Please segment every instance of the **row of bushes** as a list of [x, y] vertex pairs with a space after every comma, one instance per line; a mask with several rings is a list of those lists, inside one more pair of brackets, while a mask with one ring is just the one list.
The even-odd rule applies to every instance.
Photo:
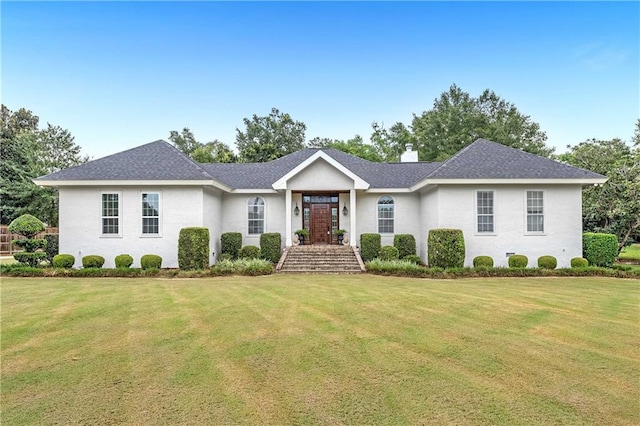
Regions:
[[390, 260], [397, 259], [404, 259], [412, 257], [408, 260], [415, 261], [416, 253], [416, 241], [414, 236], [410, 234], [398, 234], [394, 235], [394, 241], [393, 246], [381, 246], [381, 235], [376, 233], [365, 233], [360, 235], [360, 251], [363, 261], [369, 261], [378, 258], [382, 258]]
[[260, 247], [252, 246], [242, 246], [242, 234], [239, 232], [229, 232], [221, 234], [221, 259], [229, 259], [233, 260], [243, 258], [262, 258], [276, 264], [280, 260], [282, 240], [280, 233], [264, 233], [260, 235]]
[[388, 261], [383, 261], [379, 259], [375, 259], [365, 264], [367, 272], [374, 274], [406, 277], [429, 278], [457, 278], [490, 277], [525, 277], [548, 276], [598, 276], [624, 278], [640, 278], [640, 270], [615, 264], [613, 268], [593, 267], [577, 267], [556, 269], [536, 268], [495, 268], [491, 267], [459, 268], [426, 267], [402, 260]]
[[[160, 256], [152, 254], [147, 254], [140, 257], [140, 262], [142, 270], [159, 269], [162, 263], [162, 259]], [[52, 264], [53, 268], [72, 268], [75, 263], [75, 257], [70, 254], [58, 254], [53, 257]], [[82, 257], [82, 264], [83, 268], [102, 268], [105, 262], [105, 258], [98, 255], [87, 255]], [[127, 254], [122, 254], [115, 257], [115, 268], [122, 269], [130, 268], [134, 261], [133, 257]]]

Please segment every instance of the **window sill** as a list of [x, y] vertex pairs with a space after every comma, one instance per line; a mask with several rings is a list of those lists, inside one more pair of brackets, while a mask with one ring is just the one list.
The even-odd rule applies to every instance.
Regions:
[[499, 235], [495, 232], [477, 232], [472, 235], [476, 236], [495, 236]]
[[548, 234], [545, 232], [525, 232], [524, 235], [527, 236], [545, 236]]
[[160, 234], [143, 234], [138, 237], [140, 238], [162, 238], [162, 235]]
[[110, 239], [113, 238], [122, 238], [122, 235], [120, 234], [103, 234], [99, 237], [102, 238]]

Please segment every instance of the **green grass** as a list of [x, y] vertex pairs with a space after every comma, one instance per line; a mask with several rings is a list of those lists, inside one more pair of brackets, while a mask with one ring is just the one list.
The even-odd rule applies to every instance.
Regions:
[[632, 244], [632, 245], [624, 247], [620, 254], [619, 255], [619, 259], [622, 260], [633, 260], [640, 261], [640, 244]]
[[551, 278], [424, 280], [376, 276], [277, 275], [257, 278], [161, 279], [3, 278], [1, 283], [2, 425], [37, 424], [404, 424], [640, 424], [639, 281], [601, 278]]

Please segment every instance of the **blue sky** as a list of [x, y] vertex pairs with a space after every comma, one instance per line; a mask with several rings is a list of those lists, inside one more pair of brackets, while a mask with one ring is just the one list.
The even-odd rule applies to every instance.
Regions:
[[237, 127], [243, 129], [242, 119], [253, 114], [266, 115], [273, 106], [306, 123], [308, 140], [316, 136], [345, 139], [359, 133], [368, 141], [373, 121], [383, 122], [387, 127], [398, 121], [409, 124], [413, 115], [432, 108], [434, 100], [453, 83], [476, 97], [487, 87], [539, 123], [559, 152], [590, 137], [629, 139], [640, 113], [639, 62], [640, 40], [640, 6], [638, 2], [499, 2], [317, 3], [303, 2], [259, 3], [215, 2], [5, 2], [1, 3], [2, 69], [1, 99], [10, 109], [29, 108], [45, 122], [68, 128], [85, 153], [97, 158], [158, 139], [167, 139], [169, 131], [189, 127], [202, 142], [217, 138], [233, 147]]

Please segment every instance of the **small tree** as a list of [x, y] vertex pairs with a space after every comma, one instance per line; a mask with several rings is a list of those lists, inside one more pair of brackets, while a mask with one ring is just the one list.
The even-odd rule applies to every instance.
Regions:
[[45, 230], [45, 225], [37, 218], [29, 214], [25, 214], [17, 218], [11, 222], [8, 228], [10, 233], [24, 236], [26, 238], [19, 240], [13, 240], [12, 243], [24, 249], [24, 252], [14, 254], [14, 258], [19, 262], [33, 267], [37, 266], [39, 262], [47, 257], [46, 252], [35, 252], [39, 249], [45, 248], [47, 243], [46, 239], [37, 239], [33, 237]]

